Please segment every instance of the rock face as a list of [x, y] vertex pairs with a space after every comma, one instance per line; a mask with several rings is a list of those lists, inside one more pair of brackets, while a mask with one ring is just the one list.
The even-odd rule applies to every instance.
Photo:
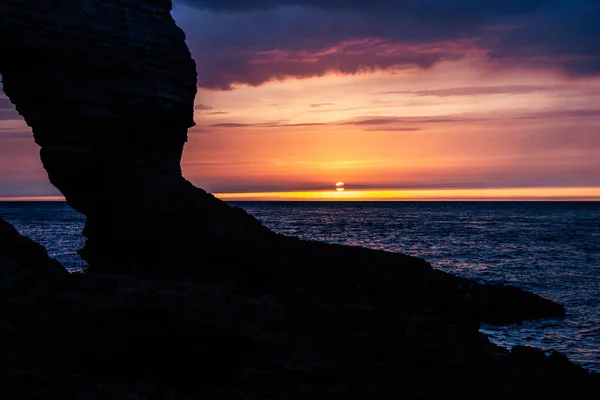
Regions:
[[[23, 237], [0, 219], [0, 338], [0, 398], [5, 399], [300, 399], [437, 399], [444, 398], [511, 399], [594, 399], [600, 394], [600, 376], [572, 364], [563, 354], [555, 352], [548, 356], [536, 348], [517, 346], [509, 351], [490, 343], [478, 330], [480, 320], [514, 322], [533, 316], [557, 316], [564, 312], [560, 306], [523, 291], [484, 288], [471, 281], [435, 271], [422, 260], [396, 254], [320, 244], [295, 254], [301, 261], [309, 251], [319, 251], [321, 262], [314, 266], [312, 279], [298, 279], [298, 273], [285, 277], [281, 273], [272, 280], [250, 279], [239, 274], [213, 281], [169, 280], [120, 274], [67, 274], [40, 246]], [[330, 256], [355, 261], [357, 265], [334, 281]], [[219, 270], [220, 261], [205, 261], [206, 270]]]
[[[84, 233], [88, 240], [82, 255], [94, 269], [133, 265], [141, 269], [149, 263], [156, 267], [163, 263], [162, 257], [193, 237], [209, 236], [214, 239], [220, 235], [258, 239], [263, 235], [271, 235], [259, 222], [196, 188], [181, 176], [180, 161], [189, 126], [193, 126], [194, 100], [196, 92], [196, 73], [195, 64], [185, 43], [184, 33], [177, 27], [170, 14], [171, 0], [88, 0], [52, 2], [45, 0], [3, 0], [0, 15], [0, 72], [5, 92], [33, 131], [35, 140], [41, 147], [41, 159], [51, 181], [65, 196], [69, 204], [88, 218]], [[148, 259], [147, 248], [154, 249], [152, 256]]]

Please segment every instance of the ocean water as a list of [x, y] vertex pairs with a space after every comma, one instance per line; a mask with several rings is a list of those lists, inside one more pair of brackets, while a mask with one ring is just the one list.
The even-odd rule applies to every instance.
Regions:
[[[481, 282], [509, 284], [520, 287], [561, 303], [567, 308], [566, 318], [527, 322], [523, 324], [499, 327], [483, 326], [482, 331], [495, 343], [508, 348], [520, 344], [564, 352], [573, 361], [591, 370], [600, 371], [600, 202], [231, 202], [262, 220], [265, 225], [278, 232], [306, 239], [361, 246], [408, 254], [424, 258], [436, 268]], [[83, 245], [81, 233], [85, 219], [63, 203], [0, 203], [0, 215], [24, 234], [39, 242], [71, 271], [78, 271], [84, 264], [75, 251]]]

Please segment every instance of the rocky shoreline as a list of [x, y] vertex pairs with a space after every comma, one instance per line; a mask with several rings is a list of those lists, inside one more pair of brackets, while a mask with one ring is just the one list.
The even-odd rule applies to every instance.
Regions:
[[233, 259], [203, 257], [196, 269], [204, 271], [221, 269], [221, 273], [193, 273], [192, 267], [170, 277], [150, 272], [111, 274], [70, 274], [56, 261], [49, 258], [43, 248], [0, 221], [0, 261], [2, 309], [0, 352], [0, 399], [190, 399], [195, 398], [258, 399], [437, 398], [448, 396], [501, 399], [552, 398], [590, 398], [600, 394], [600, 375], [575, 365], [559, 352], [547, 355], [539, 349], [517, 346], [509, 351], [493, 344], [478, 331], [481, 321], [497, 324], [564, 315], [564, 307], [516, 288], [481, 284], [433, 269], [423, 259], [366, 249], [292, 240], [287, 248], [254, 248], [253, 257], [270, 258], [273, 265], [262, 270], [249, 263], [234, 269]]
[[79, 252], [88, 265], [86, 273], [70, 274], [41, 247], [0, 219], [0, 399], [403, 399], [436, 399], [451, 396], [482, 399], [595, 398], [600, 396], [600, 376], [571, 363], [563, 354], [519, 346], [508, 351], [491, 343], [479, 331], [480, 323], [507, 324], [531, 319], [561, 317], [565, 312], [563, 306], [516, 288], [480, 284], [433, 269], [425, 260], [400, 254], [302, 240], [275, 234], [242, 209], [231, 207], [183, 178], [180, 161], [189, 126], [193, 126], [196, 70], [184, 36], [171, 17], [171, 0], [98, 0], [51, 2], [44, 0], [3, 0], [0, 16], [0, 69], [4, 91], [32, 131], [50, 180], [73, 208], [86, 216], [85, 245]]

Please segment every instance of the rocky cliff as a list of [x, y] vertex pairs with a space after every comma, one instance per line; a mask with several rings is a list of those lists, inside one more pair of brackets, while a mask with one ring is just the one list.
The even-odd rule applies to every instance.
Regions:
[[[202, 237], [216, 238], [220, 235], [258, 239], [263, 235], [271, 235], [259, 222], [194, 187], [181, 176], [180, 161], [189, 126], [193, 126], [194, 99], [196, 92], [196, 68], [184, 40], [184, 34], [175, 24], [170, 14], [171, 0], [74, 0], [55, 2], [44, 0], [3, 0], [0, 16], [0, 72], [5, 92], [33, 131], [35, 140], [41, 146], [41, 158], [50, 180], [65, 196], [69, 204], [88, 217], [84, 233], [88, 240], [82, 254], [92, 268], [162, 267], [168, 253], [170, 260], [194, 235], [196, 245], [203, 242]], [[152, 249], [152, 256], [148, 257], [148, 248]]]

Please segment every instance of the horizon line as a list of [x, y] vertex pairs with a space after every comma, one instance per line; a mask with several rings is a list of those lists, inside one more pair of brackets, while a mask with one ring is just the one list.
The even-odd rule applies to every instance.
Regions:
[[[399, 189], [351, 190], [337, 191], [333, 190], [305, 191], [253, 192], [211, 193], [216, 197], [225, 201], [600, 201], [600, 187], [522, 187], [519, 188], [452, 189]], [[0, 202], [21, 202], [34, 201], [47, 202], [66, 201], [65, 196], [7, 196], [0, 198]]]

